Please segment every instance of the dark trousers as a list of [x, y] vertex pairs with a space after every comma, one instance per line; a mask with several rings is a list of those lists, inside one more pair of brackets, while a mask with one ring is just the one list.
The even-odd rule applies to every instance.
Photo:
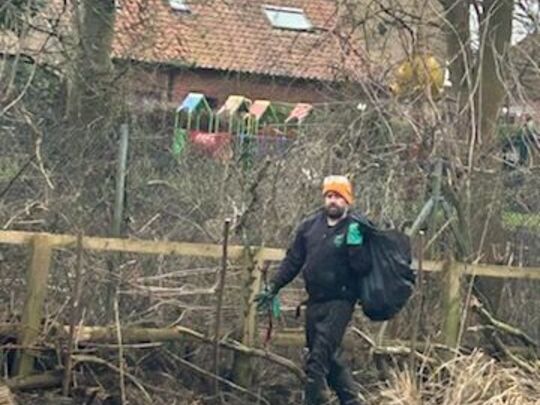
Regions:
[[311, 405], [317, 405], [324, 404], [327, 400], [324, 395], [326, 383], [336, 392], [341, 405], [359, 405], [360, 401], [358, 399], [356, 385], [350, 371], [346, 366], [342, 358], [341, 345], [346, 328], [352, 317], [355, 303], [345, 300], [335, 300], [319, 303], [309, 303], [306, 310], [306, 338], [308, 350], [306, 365], [306, 372], [308, 380], [306, 388], [306, 404]]

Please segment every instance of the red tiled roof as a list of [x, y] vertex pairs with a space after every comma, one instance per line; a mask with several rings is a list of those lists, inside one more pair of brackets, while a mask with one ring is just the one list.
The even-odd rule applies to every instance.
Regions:
[[[338, 11], [334, 0], [187, 0], [191, 13], [178, 12], [171, 9], [167, 0], [123, 0], [121, 9], [116, 16], [116, 33], [113, 48], [115, 57], [149, 62], [168, 63], [204, 68], [278, 76], [324, 80], [334, 80], [344, 72], [358, 76], [362, 68], [362, 58], [341, 42], [337, 33]], [[314, 31], [304, 32], [273, 28], [263, 11], [263, 5], [302, 8], [314, 27]]]

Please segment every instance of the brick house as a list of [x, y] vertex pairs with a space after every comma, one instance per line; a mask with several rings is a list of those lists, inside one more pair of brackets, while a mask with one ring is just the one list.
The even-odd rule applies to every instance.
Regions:
[[119, 4], [116, 20], [116, 33], [113, 52], [117, 61], [138, 61], [140, 69], [134, 80], [142, 81], [138, 87], [143, 98], [156, 98], [162, 101], [178, 102], [190, 91], [205, 93], [215, 104], [222, 104], [230, 94], [240, 94], [252, 99], [266, 99], [293, 102], [314, 102], [326, 100], [324, 89], [336, 81], [358, 73], [362, 64], [361, 58], [352, 52], [337, 31], [336, 25], [340, 17], [336, 0], [234, 0], [230, 1], [150, 0], [124, 0]]
[[[189, 91], [205, 93], [214, 104], [221, 104], [230, 94], [240, 94], [252, 99], [265, 99], [290, 102], [314, 102], [327, 100], [326, 90], [338, 81], [359, 77], [363, 62], [357, 46], [352, 46], [351, 34], [345, 34], [343, 20], [344, 12], [336, 0], [116, 0], [116, 15], [113, 57], [117, 65], [129, 67], [129, 83], [137, 99], [177, 104]], [[21, 39], [5, 33], [0, 36], [0, 51], [5, 54], [24, 53], [38, 62], [61, 64], [65, 54], [55, 35], [45, 35], [54, 29], [60, 29], [65, 35], [71, 28], [72, 13], [70, 2], [56, 0], [49, 2], [41, 14], [33, 18], [33, 26], [40, 28]]]

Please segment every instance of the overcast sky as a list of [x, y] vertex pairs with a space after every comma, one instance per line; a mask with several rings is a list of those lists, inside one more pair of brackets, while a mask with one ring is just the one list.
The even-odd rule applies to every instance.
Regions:
[[[539, 29], [540, 11], [540, 0], [519, 0], [515, 1], [513, 25], [511, 43], [514, 45], [524, 39], [529, 34]], [[477, 49], [479, 36], [478, 29], [478, 20], [476, 12], [473, 6], [471, 6], [471, 13], [470, 24], [472, 44], [473, 49]]]

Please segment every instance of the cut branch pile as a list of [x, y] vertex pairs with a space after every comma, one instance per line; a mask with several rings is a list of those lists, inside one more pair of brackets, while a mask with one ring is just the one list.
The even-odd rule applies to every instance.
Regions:
[[[122, 328], [122, 345], [145, 343], [161, 343], [173, 341], [181, 341], [187, 339], [194, 340], [206, 345], [214, 345], [214, 340], [194, 330], [181, 326], [169, 328], [140, 328], [130, 327]], [[300, 383], [304, 383], [306, 379], [304, 372], [291, 360], [266, 350], [248, 347], [236, 341], [228, 339], [217, 341], [221, 348], [241, 353], [245, 355], [266, 360], [286, 369], [298, 378]], [[90, 346], [94, 344], [107, 344], [114, 345], [118, 343], [116, 327], [81, 326], [75, 328], [74, 337], [79, 347]], [[7, 385], [13, 389], [29, 389], [56, 386], [62, 381], [62, 374], [56, 372], [23, 378], [16, 378], [8, 380]], [[18, 330], [17, 325], [10, 325], [3, 324], [0, 329], [1, 332], [12, 335]], [[56, 329], [57, 333], [64, 336], [69, 335], [69, 326], [63, 326]], [[75, 362], [87, 362], [89, 357], [75, 354]]]
[[9, 387], [0, 383], [0, 405], [16, 405], [16, 403], [14, 398], [11, 392]]
[[[376, 362], [382, 357], [396, 358], [400, 359], [415, 358], [418, 363], [437, 369], [441, 366], [447, 367], [444, 362], [450, 356], [456, 359], [474, 355], [475, 350], [461, 346], [456, 349], [436, 343], [417, 342], [414, 346], [402, 341], [382, 341], [378, 343], [367, 334], [353, 326], [345, 344], [357, 346], [360, 341], [369, 348]], [[537, 355], [538, 343], [526, 333], [497, 319], [478, 302], [473, 299], [470, 306], [484, 324], [473, 328], [490, 328], [488, 335], [504, 356], [529, 375], [536, 375], [540, 370], [538, 362], [525, 360], [523, 353], [533, 354], [533, 358]], [[82, 364], [96, 364], [107, 365], [115, 372], [120, 373], [121, 369], [94, 355], [88, 355], [88, 349], [96, 346], [115, 348], [119, 346], [117, 326], [85, 326], [57, 325], [51, 329], [53, 334], [48, 337], [64, 343], [70, 335], [75, 345], [71, 355], [74, 370]], [[125, 349], [130, 345], [150, 345], [155, 347], [167, 342], [184, 342], [188, 340], [211, 346], [215, 345], [215, 339], [192, 329], [182, 326], [165, 328], [135, 327], [121, 327], [121, 344]], [[57, 369], [42, 374], [8, 379], [0, 388], [0, 405], [13, 405], [11, 390], [30, 390], [61, 386], [65, 376], [64, 364], [60, 364]], [[246, 346], [235, 340], [222, 338], [217, 341], [220, 348], [267, 361], [279, 366], [291, 373], [297, 378], [299, 385], [305, 383], [306, 377], [301, 368], [291, 360], [270, 351]], [[253, 392], [218, 375], [212, 370], [206, 370], [185, 359], [181, 359], [183, 366], [190, 369], [196, 374], [235, 391], [264, 403], [266, 399]], [[0, 324], [0, 336], [16, 337], [20, 326], [14, 323], [9, 324]], [[123, 370], [127, 381], [140, 388], [148, 399], [148, 394], [135, 377]], [[297, 339], [303, 331], [299, 330], [289, 334], [296, 339], [284, 339], [293, 345], [301, 344], [303, 339]], [[501, 341], [501, 336], [509, 336], [523, 346], [507, 346]], [[393, 372], [385, 367], [385, 376], [391, 376]], [[276, 341], [281, 336], [277, 334]]]

